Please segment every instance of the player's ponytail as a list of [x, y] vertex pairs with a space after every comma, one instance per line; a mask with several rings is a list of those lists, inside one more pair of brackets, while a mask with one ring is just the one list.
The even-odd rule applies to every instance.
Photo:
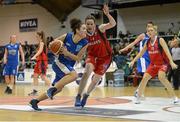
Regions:
[[47, 43], [45, 37], [45, 35], [43, 31], [39, 32], [37, 32], [37, 35], [39, 35], [41, 39], [44, 44], [44, 46], [43, 50], [46, 54], [47, 52]]

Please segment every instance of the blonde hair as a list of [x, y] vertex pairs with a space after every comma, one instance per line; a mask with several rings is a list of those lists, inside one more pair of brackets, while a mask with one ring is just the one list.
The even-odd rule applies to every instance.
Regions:
[[157, 36], [158, 32], [158, 26], [157, 25], [153, 25], [153, 29], [155, 30]]

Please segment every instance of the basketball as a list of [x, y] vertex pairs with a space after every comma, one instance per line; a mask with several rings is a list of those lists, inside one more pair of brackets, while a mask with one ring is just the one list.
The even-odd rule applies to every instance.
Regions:
[[57, 54], [59, 53], [63, 45], [63, 42], [59, 40], [54, 40], [56, 41], [51, 42], [49, 46], [49, 50], [50, 49], [52, 53]]

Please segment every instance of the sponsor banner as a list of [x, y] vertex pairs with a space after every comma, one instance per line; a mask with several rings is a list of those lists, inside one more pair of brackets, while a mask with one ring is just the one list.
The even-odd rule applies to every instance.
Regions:
[[24, 32], [35, 31], [38, 27], [38, 19], [36, 18], [31, 18], [33, 19], [29, 19], [19, 20], [19, 28], [20, 32]]
[[25, 79], [24, 80], [25, 75], [24, 72], [18, 72], [17, 75], [17, 81], [24, 81]]

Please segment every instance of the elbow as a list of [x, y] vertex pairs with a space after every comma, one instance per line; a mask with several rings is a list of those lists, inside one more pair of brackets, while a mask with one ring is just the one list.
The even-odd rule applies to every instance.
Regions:
[[79, 62], [82, 60], [79, 58], [78, 57], [76, 61]]
[[76, 61], [79, 62], [81, 61], [81, 57], [77, 56]]
[[114, 27], [116, 26], [116, 22], [114, 21], [115, 22], [111, 23], [111, 26]]
[[114, 25], [115, 27], [117, 23], [115, 22], [117, 21], [114, 21]]

